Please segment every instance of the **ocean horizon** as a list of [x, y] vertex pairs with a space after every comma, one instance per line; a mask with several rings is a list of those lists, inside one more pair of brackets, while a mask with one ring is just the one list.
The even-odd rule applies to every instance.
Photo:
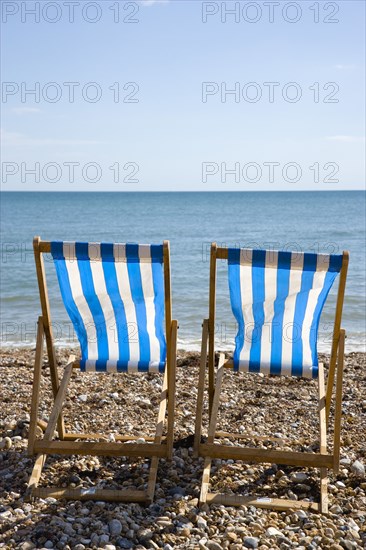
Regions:
[[[33, 236], [40, 235], [43, 240], [77, 240], [86, 241], [158, 243], [168, 238], [171, 247], [173, 315], [179, 322], [179, 349], [199, 351], [202, 319], [208, 316], [209, 252], [212, 240], [222, 246], [332, 253], [351, 252], [342, 325], [347, 331], [346, 352], [365, 351], [365, 191], [315, 191], [226, 191], [76, 192], [46, 192], [18, 191], [1, 193], [1, 231], [2, 249], [1, 274], [1, 346], [6, 347], [34, 346], [37, 319], [40, 309], [32, 246]], [[223, 261], [218, 267], [218, 282], [216, 340], [218, 349], [233, 349], [236, 326], [230, 307], [227, 283], [227, 267]], [[51, 304], [51, 312], [57, 346], [76, 345], [77, 340], [62, 303], [52, 262], [47, 260], [46, 267]], [[319, 329], [319, 351], [329, 353], [334, 315], [336, 284], [325, 307]]]

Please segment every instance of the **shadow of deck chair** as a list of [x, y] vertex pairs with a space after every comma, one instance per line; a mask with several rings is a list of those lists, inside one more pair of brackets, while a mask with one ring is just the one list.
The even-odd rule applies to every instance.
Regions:
[[[337, 473], [339, 469], [342, 385], [345, 331], [340, 327], [349, 256], [346, 251], [341, 255], [332, 255], [222, 248], [213, 243], [211, 247], [209, 317], [203, 324], [201, 360], [198, 391], [195, 433], [195, 454], [204, 458], [204, 469], [200, 497], [200, 502], [214, 503], [232, 506], [249, 505], [280, 510], [306, 508], [326, 513], [328, 508], [327, 485], [327, 469], [332, 469]], [[312, 378], [318, 378], [319, 418], [319, 453], [306, 452], [226, 445], [215, 443], [215, 439], [229, 436], [216, 431], [221, 387], [225, 368], [239, 372]], [[320, 503], [278, 498], [259, 498], [252, 496], [209, 492], [210, 475], [212, 459], [230, 459], [250, 462], [320, 468]], [[216, 289], [216, 260], [227, 260], [231, 308], [238, 324], [238, 329], [233, 357], [226, 361], [224, 354], [220, 352], [217, 372], [215, 377], [215, 344], [214, 340]], [[323, 364], [317, 362], [317, 335], [320, 316], [329, 290], [340, 272], [331, 354], [326, 389], [325, 385]], [[206, 443], [201, 440], [205, 376], [208, 345], [208, 378], [209, 416], [208, 437]], [[327, 428], [336, 373], [333, 450], [329, 454], [327, 446]], [[242, 434], [229, 434], [238, 440]], [[284, 337], [288, 332], [290, 326], [291, 338]]]
[[[46, 242], [36, 236], [33, 242], [42, 313], [38, 321], [38, 326], [29, 436], [28, 453], [37, 455], [28, 486], [28, 496], [131, 502], [151, 502], [154, 495], [159, 457], [171, 458], [173, 445], [177, 321], [172, 320], [171, 303], [169, 242], [159, 245], [94, 243]], [[65, 428], [62, 409], [70, 379], [75, 368], [88, 372], [109, 373], [133, 373], [141, 372], [164, 373], [162, 392], [160, 397], [155, 436], [145, 437], [145, 443], [130, 435], [117, 435], [114, 442], [90, 441], [105, 438], [107, 434], [69, 433]], [[39, 488], [38, 484], [48, 454], [140, 457], [151, 458], [147, 490], [119, 490], [91, 488]], [[79, 340], [81, 349], [81, 359], [70, 358], [60, 383], [58, 375], [43, 254], [52, 253], [63, 301]], [[54, 402], [42, 440], [36, 438], [44, 338], [46, 342]], [[164, 435], [166, 415], [168, 409], [166, 435]], [[59, 440], [53, 440], [57, 427]], [[131, 337], [131, 327], [138, 336]]]

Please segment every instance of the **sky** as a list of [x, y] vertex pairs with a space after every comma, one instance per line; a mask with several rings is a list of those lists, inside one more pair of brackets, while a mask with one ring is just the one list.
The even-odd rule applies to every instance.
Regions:
[[93, 1], [2, 1], [2, 8], [1, 189], [11, 191], [251, 191], [363, 189], [365, 180], [364, 147], [364, 99], [365, 3], [361, 1], [202, 2], [197, 0]]

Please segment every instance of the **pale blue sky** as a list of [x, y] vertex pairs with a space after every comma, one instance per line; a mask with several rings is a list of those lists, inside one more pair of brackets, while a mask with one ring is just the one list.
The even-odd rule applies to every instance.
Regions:
[[[365, 5], [363, 1], [320, 2], [225, 2], [227, 9], [239, 6], [239, 12], [226, 18], [220, 3], [181, 0], [134, 2], [112, 1], [80, 2], [39, 2], [39, 23], [26, 9], [37, 8], [37, 2], [2, 2], [2, 190], [207, 190], [360, 189], [364, 187], [364, 85]], [[232, 94], [222, 100], [219, 92], [236, 87], [239, 97]], [[74, 103], [69, 100], [70, 86], [64, 82], [80, 83], [74, 89]], [[23, 92], [39, 85], [39, 98]], [[273, 83], [274, 99], [269, 101], [269, 83]], [[103, 94], [98, 102], [91, 102], [96, 92]], [[117, 86], [121, 97], [114, 102]], [[56, 93], [60, 94], [59, 101], [51, 102]], [[295, 94], [302, 95], [296, 103], [292, 101]], [[74, 21], [70, 23], [72, 5], [74, 9]], [[250, 101], [259, 93], [257, 102]], [[270, 23], [270, 7], [274, 12]]]

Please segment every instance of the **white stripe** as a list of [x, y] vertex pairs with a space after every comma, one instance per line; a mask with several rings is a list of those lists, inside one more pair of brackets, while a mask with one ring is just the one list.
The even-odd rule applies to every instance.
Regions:
[[128, 364], [127, 368], [127, 372], [130, 374], [133, 374], [138, 373], [138, 363], [135, 361], [129, 361]]
[[106, 326], [108, 346], [108, 359], [113, 360], [117, 360], [119, 357], [119, 351], [118, 338], [117, 323], [112, 303], [108, 294], [107, 291], [101, 257], [100, 244], [90, 243], [88, 249], [90, 260], [90, 265], [95, 291], [100, 303], [101, 308], [104, 316]]
[[126, 245], [124, 244], [114, 244], [113, 247], [113, 253], [115, 261], [115, 262], [122, 261], [126, 262]]
[[85, 372], [95, 372], [96, 370], [96, 361], [94, 360], [87, 360], [85, 363]]
[[142, 284], [142, 288], [144, 297], [146, 311], [147, 325], [147, 331], [149, 335], [150, 347], [150, 362], [160, 361], [160, 344], [155, 331], [155, 315], [156, 313], [154, 301], [154, 290], [151, 258], [150, 254], [150, 262], [140, 263], [140, 268]]
[[[127, 327], [129, 338], [129, 347], [131, 368], [134, 373], [135, 370], [132, 363], [137, 364], [140, 358], [140, 354], [138, 336], [138, 331], [135, 306], [132, 299], [127, 266], [127, 262], [116, 262], [115, 265], [117, 281], [120, 295], [124, 305]], [[128, 372], [130, 372], [130, 368], [128, 364]]]
[[154, 361], [150, 363], [149, 364], [149, 372], [153, 373], [157, 373], [161, 372], [159, 370], [160, 358], [159, 361]]
[[261, 366], [260, 371], [264, 373], [270, 373], [271, 354], [272, 342], [271, 344], [272, 330], [272, 325], [274, 314], [274, 304], [277, 294], [277, 276], [278, 252], [266, 252], [266, 262], [264, 274], [265, 293], [264, 312], [264, 324], [262, 328], [261, 347], [261, 356], [260, 360]]
[[117, 372], [117, 360], [107, 360], [106, 365], [106, 372], [110, 372], [114, 373]]
[[240, 282], [242, 306], [245, 327], [244, 336], [244, 344], [240, 354], [240, 370], [246, 371], [249, 365], [251, 345], [252, 341], [252, 334], [254, 329], [253, 304], [252, 281], [252, 250], [245, 250], [245, 265], [240, 265]]
[[[313, 321], [315, 309], [316, 308], [319, 296], [323, 288], [327, 271], [325, 269], [325, 257], [319, 258], [318, 256], [317, 261], [317, 271], [315, 272], [311, 291], [310, 291], [309, 295], [302, 328], [303, 358], [304, 367], [312, 367], [312, 352], [310, 344], [310, 329]], [[327, 257], [328, 265], [326, 269], [328, 269], [329, 263], [329, 257]], [[321, 269], [318, 270], [318, 265]]]
[[[289, 290], [288, 295], [285, 301], [285, 305], [282, 330], [282, 349], [281, 370], [281, 374], [291, 374], [293, 341], [293, 331], [299, 338], [299, 334], [294, 325], [295, 308], [297, 295], [301, 288], [301, 282], [303, 270], [300, 269], [299, 260], [299, 255], [297, 254], [296, 259], [297, 265], [297, 269], [291, 269], [289, 273]], [[303, 254], [302, 256], [302, 262], [303, 260]]]
[[92, 314], [83, 293], [79, 270], [75, 252], [75, 243], [64, 243], [63, 248], [65, 258], [66, 254], [70, 259], [64, 261], [69, 275], [70, 285], [72, 295], [77, 308], [83, 321], [87, 336], [88, 359], [93, 360], [98, 359], [98, 351], [96, 331]]

